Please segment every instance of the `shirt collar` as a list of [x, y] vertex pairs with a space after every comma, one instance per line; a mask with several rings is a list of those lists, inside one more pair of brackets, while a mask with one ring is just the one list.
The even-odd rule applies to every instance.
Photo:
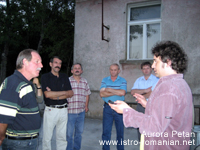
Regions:
[[[147, 80], [152, 80], [153, 76], [152, 73]], [[142, 76], [142, 80], [146, 80], [144, 76]]]
[[14, 75], [18, 76], [18, 77], [26, 82], [29, 82], [27, 83], [31, 84], [33, 83], [25, 78], [22, 74], [20, 74], [22, 73], [17, 70], [15, 70]]
[[[119, 80], [119, 75], [118, 75], [115, 81]], [[108, 79], [111, 80], [111, 76], [109, 76]]]
[[[73, 74], [70, 78], [73, 80], [75, 80], [73, 76]], [[80, 82], [82, 79], [82, 77], [80, 77]]]
[[166, 76], [159, 78], [162, 80], [166, 80], [176, 78], [183, 78], [183, 74], [174, 74]]
[[60, 77], [60, 73], [59, 72], [59, 76], [55, 76], [51, 71], [50, 74], [53, 78], [54, 77], [59, 78]]

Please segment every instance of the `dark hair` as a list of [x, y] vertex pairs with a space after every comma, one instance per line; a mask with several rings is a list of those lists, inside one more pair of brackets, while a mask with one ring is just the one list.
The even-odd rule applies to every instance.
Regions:
[[54, 58], [57, 58], [62, 61], [59, 56], [53, 56], [50, 60], [51, 63], [53, 63]]
[[171, 61], [171, 65], [172, 69], [176, 71], [178, 73], [183, 73], [187, 68], [187, 56], [181, 47], [176, 42], [170, 41], [161, 41], [163, 42], [158, 42], [152, 49], [152, 54], [158, 57], [160, 56], [162, 62], [166, 63], [170, 60]]
[[143, 69], [143, 66], [147, 66], [148, 65], [151, 69], [151, 63], [149, 62], [143, 62], [141, 65], [141, 69]]
[[81, 69], [82, 70], [83, 70], [82, 65], [81, 63], [74, 63], [71, 68], [72, 71], [75, 64], [76, 65], [80, 65]]
[[28, 60], [30, 62], [32, 58], [32, 54], [30, 53], [35, 52], [39, 54], [36, 50], [30, 49], [26, 49], [22, 51], [18, 54], [18, 56], [16, 62], [16, 68], [17, 70], [22, 68], [23, 66], [23, 60], [24, 58]]

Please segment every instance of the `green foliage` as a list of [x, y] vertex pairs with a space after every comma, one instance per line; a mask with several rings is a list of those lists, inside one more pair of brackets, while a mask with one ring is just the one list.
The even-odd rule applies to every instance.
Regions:
[[71, 66], [73, 57], [74, 26], [75, 8], [75, 0], [19, 0], [11, 1], [7, 0], [5, 6], [3, 5], [0, 6], [0, 54], [5, 53], [4, 45], [8, 45], [8, 54], [6, 55], [8, 59], [7, 68], [9, 68], [7, 71], [7, 76], [13, 73], [15, 67], [15, 63], [17, 55], [20, 51], [24, 49], [29, 48], [35, 49], [39, 51], [42, 57], [44, 66], [43, 72], [48, 72], [48, 65], [50, 57], [57, 55], [61, 57], [66, 67], [67, 70], [67, 66]]

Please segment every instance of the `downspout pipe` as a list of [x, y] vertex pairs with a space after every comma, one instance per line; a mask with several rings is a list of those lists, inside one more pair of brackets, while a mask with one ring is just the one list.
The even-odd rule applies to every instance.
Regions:
[[105, 39], [104, 36], [104, 29], [105, 27], [108, 31], [110, 29], [109, 25], [107, 26], [104, 25], [104, 19], [103, 21], [104, 17], [103, 11], [104, 12], [103, 10], [104, 6], [104, 0], [102, 0], [102, 40], [104, 40], [108, 42], [111, 40], [109, 38]]

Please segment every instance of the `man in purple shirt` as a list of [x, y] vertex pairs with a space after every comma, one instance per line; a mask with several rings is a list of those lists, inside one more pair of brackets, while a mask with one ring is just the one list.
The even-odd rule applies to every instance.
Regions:
[[139, 103], [144, 107], [146, 107], [145, 114], [140, 113], [129, 107], [125, 102], [121, 101], [116, 101], [115, 104], [109, 104], [111, 107], [113, 109], [119, 113], [123, 113], [123, 122], [126, 127], [139, 127], [140, 132], [143, 136], [141, 140], [140, 147], [146, 150], [189, 150], [190, 145], [195, 143], [189, 139], [192, 135], [191, 131], [192, 127], [193, 109], [192, 94], [190, 89], [188, 85], [184, 79], [182, 73], [186, 70], [187, 62], [187, 57], [183, 50], [177, 43], [170, 41], [164, 41], [159, 43], [158, 43], [153, 47], [152, 52], [154, 55], [154, 61], [152, 67], [154, 69], [156, 76], [160, 78], [155, 88], [151, 94], [147, 102], [143, 96], [139, 94], [134, 95]]

